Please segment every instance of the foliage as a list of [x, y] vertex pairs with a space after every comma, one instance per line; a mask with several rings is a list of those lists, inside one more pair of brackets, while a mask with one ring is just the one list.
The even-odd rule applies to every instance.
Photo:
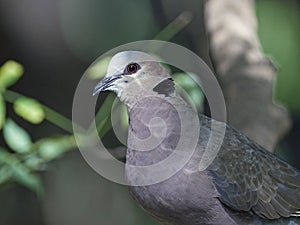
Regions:
[[[0, 146], [0, 186], [12, 182], [17, 182], [27, 187], [38, 194], [42, 193], [42, 187], [41, 180], [37, 172], [43, 170], [47, 162], [56, 158], [60, 157], [67, 151], [75, 147], [75, 142], [72, 134], [70, 135], [62, 135], [55, 137], [49, 137], [33, 141], [29, 132], [28, 132], [6, 114], [6, 107], [9, 107], [9, 103], [11, 103], [16, 114], [29, 123], [38, 124], [46, 120], [53, 120], [53, 114], [45, 114], [49, 109], [38, 102], [37, 100], [23, 96], [8, 89], [11, 86], [19, 80], [23, 74], [23, 66], [14, 61], [9, 61], [0, 67], [0, 126], [6, 146]], [[57, 117], [60, 118], [61, 114]]]

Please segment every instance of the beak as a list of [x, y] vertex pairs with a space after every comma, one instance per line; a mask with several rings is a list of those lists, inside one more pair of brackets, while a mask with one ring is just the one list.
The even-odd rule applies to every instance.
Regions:
[[108, 90], [106, 89], [113, 85], [114, 81], [122, 77], [120, 76], [122, 75], [113, 75], [109, 77], [105, 77], [98, 83], [96, 85], [93, 92], [93, 96], [94, 96], [103, 91]]

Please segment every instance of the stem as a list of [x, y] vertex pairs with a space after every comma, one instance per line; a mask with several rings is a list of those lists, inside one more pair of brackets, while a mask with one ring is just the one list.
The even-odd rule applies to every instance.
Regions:
[[45, 118], [50, 122], [59, 127], [72, 134], [73, 133], [72, 122], [71, 120], [58, 113], [52, 109], [48, 107], [43, 105], [43, 106], [45, 113]]
[[[73, 132], [72, 125], [72, 121], [61, 114], [40, 103], [40, 104], [43, 108], [45, 112], [45, 119], [52, 123], [58, 127], [72, 134]], [[14, 102], [17, 98], [24, 97], [28, 97], [21, 94], [10, 90], [6, 90], [4, 94], [4, 97], [7, 102], [14, 103]]]
[[189, 11], [183, 11], [182, 13], [171, 22], [157, 34], [154, 38], [154, 39], [159, 40], [169, 41], [171, 39], [184, 28], [192, 21], [192, 13]]
[[96, 125], [100, 124], [102, 121], [107, 119], [110, 115], [114, 98], [115, 98], [113, 94], [110, 93], [105, 99], [101, 106], [101, 107], [98, 111], [95, 118]]
[[112, 127], [110, 120], [110, 116], [109, 116], [101, 127], [101, 129], [99, 131], [99, 137], [101, 138], [105, 137], [104, 136]]

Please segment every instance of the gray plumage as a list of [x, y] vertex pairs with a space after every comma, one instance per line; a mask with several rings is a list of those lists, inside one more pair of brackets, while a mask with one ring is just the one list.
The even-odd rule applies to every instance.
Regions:
[[[130, 193], [139, 205], [164, 225], [193, 225], [218, 224], [222, 225], [237, 224], [277, 224], [300, 224], [299, 211], [300, 207], [300, 172], [233, 128], [226, 126], [226, 131], [222, 146], [216, 157], [207, 169], [199, 172], [199, 163], [209, 138], [211, 127], [211, 118], [199, 114], [201, 128], [196, 150], [186, 165], [174, 175], [168, 179], [159, 183], [145, 186], [130, 186]], [[159, 162], [169, 156], [178, 143], [180, 136], [181, 122], [177, 107], [179, 106], [182, 112], [188, 115], [194, 110], [176, 94], [173, 81], [163, 67], [150, 56], [143, 52], [121, 52], [114, 56], [110, 64], [106, 78], [96, 86], [94, 94], [106, 90], [114, 90], [127, 107], [129, 115], [128, 147], [126, 157], [126, 164], [141, 166], [151, 165]], [[158, 146], [150, 147], [151, 151], [141, 151], [140, 140], [147, 138], [150, 134], [150, 130], [147, 125], [152, 118], [161, 118], [167, 126], [166, 137]], [[126, 166], [126, 175], [129, 183], [134, 182], [136, 178], [136, 171]], [[137, 70], [133, 73], [128, 73], [127, 65], [137, 65]], [[167, 97], [167, 102], [161, 99]]]

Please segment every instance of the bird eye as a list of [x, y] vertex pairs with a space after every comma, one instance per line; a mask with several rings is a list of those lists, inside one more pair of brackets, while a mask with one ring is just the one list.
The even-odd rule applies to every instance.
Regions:
[[126, 74], [133, 74], [137, 72], [140, 67], [137, 63], [132, 63], [128, 65], [127, 65], [124, 72]]

